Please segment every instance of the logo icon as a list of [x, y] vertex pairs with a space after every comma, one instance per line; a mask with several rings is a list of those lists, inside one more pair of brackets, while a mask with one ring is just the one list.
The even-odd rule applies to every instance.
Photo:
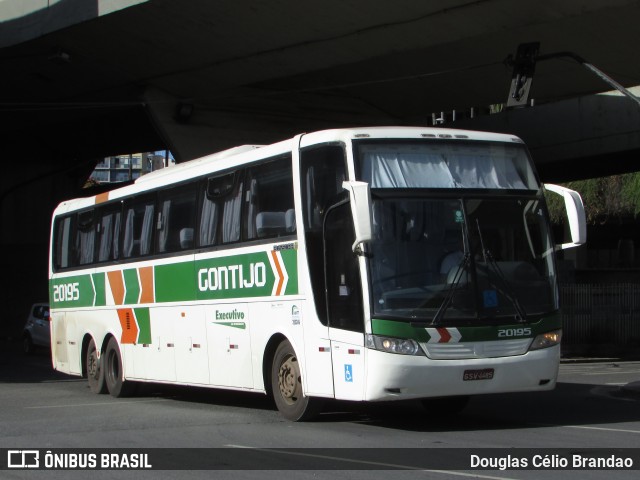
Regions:
[[353, 376], [352, 365], [350, 364], [344, 364], [345, 370], [344, 372], [345, 374], [345, 382], [353, 382]]
[[8, 468], [39, 468], [39, 450], [8, 450], [7, 455], [7, 464]]

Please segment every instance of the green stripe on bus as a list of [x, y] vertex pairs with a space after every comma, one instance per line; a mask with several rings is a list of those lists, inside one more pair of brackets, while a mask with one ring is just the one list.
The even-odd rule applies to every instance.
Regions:
[[49, 284], [50, 302], [52, 308], [88, 307], [93, 306], [96, 295], [94, 289], [91, 275], [86, 274], [55, 279], [51, 280]]
[[[278, 251], [265, 251], [185, 262], [154, 266], [155, 303], [178, 302], [255, 297], [266, 297], [274, 295], [295, 295], [299, 293], [297, 266], [297, 251], [293, 249]], [[50, 280], [50, 295], [52, 308], [64, 308], [98, 306], [106, 306], [107, 290], [106, 274], [102, 272]], [[124, 305], [136, 305], [139, 301], [141, 289], [137, 268], [123, 269], [123, 278], [125, 290]]]
[[152, 342], [150, 323], [150, 317], [149, 308], [138, 308], [134, 309], [135, 316], [139, 330], [137, 342], [139, 344], [151, 344]]
[[499, 331], [517, 330], [525, 327], [531, 329], [531, 333], [526, 337], [534, 337], [539, 334], [561, 328], [562, 324], [560, 313], [553, 313], [533, 323], [506, 323], [501, 325], [483, 326], [454, 326], [448, 325], [446, 327], [430, 325], [427, 321], [423, 324], [419, 322], [413, 322], [413, 326], [410, 322], [376, 319], [372, 319], [372, 334], [400, 338], [406, 338], [425, 342], [431, 340], [427, 328], [456, 328], [461, 334], [460, 342], [468, 342], [502, 340], [508, 338], [499, 336]]
[[191, 301], [196, 299], [195, 295], [196, 289], [196, 275], [195, 277], [193, 262], [187, 262], [174, 264], [160, 265], [154, 267], [155, 291], [155, 298], [157, 303], [170, 302]]
[[391, 337], [413, 339], [419, 341], [428, 341], [430, 338], [425, 328], [418, 328], [411, 326], [410, 322], [402, 321], [398, 321], [382, 320], [373, 318], [372, 321], [372, 333], [376, 335], [387, 336]]
[[126, 293], [124, 300], [124, 305], [137, 304], [140, 296], [140, 286], [137, 268], [127, 269], [123, 270], [123, 275]]
[[258, 252], [250, 254], [208, 259], [197, 261], [195, 265], [198, 279], [197, 296], [198, 300], [225, 299], [268, 296], [272, 294], [275, 278], [269, 259], [266, 252]]
[[100, 273], [92, 274], [91, 276], [93, 280], [93, 284], [95, 289], [95, 295], [94, 306], [106, 306], [106, 292], [105, 288], [106, 276], [104, 272]]
[[239, 329], [243, 330], [246, 329], [246, 323], [244, 322], [212, 322], [212, 325], [217, 325], [230, 327]]
[[287, 273], [289, 277], [286, 289], [283, 295], [294, 295], [298, 294], [298, 280], [297, 257], [297, 250], [290, 249], [292, 250], [284, 250], [280, 252], [284, 263], [286, 267]]
[[[261, 252], [218, 258], [205, 259], [195, 262], [195, 278], [197, 278], [197, 300], [203, 300], [240, 298], [255, 297], [263, 297], [275, 295], [293, 295], [298, 293], [297, 260], [296, 251], [292, 250], [279, 251], [282, 262], [271, 252]], [[277, 289], [282, 286], [281, 292]]]

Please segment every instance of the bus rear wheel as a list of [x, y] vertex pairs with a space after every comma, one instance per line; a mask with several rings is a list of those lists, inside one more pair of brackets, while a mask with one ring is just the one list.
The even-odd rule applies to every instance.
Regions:
[[282, 416], [289, 420], [296, 421], [302, 421], [311, 419], [319, 413], [322, 407], [320, 398], [308, 397], [303, 394], [302, 377], [297, 355], [289, 342], [285, 340], [278, 345], [273, 359], [271, 377], [271, 389], [275, 403]]
[[103, 356], [99, 356], [99, 352], [93, 339], [91, 339], [87, 349], [85, 361], [86, 371], [89, 385], [92, 392], [98, 394], [102, 394], [107, 393], [107, 386], [105, 381], [103, 365], [102, 367]]
[[132, 395], [135, 389], [135, 384], [130, 381], [125, 381], [123, 373], [122, 359], [117, 340], [112, 337], [109, 341], [105, 352], [103, 365], [105, 382], [108, 390], [111, 395], [116, 398], [125, 397]]

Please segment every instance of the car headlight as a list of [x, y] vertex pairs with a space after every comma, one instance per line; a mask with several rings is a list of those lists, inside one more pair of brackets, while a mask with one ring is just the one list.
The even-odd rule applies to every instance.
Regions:
[[417, 342], [411, 339], [405, 339], [366, 334], [365, 344], [367, 348], [390, 353], [406, 355], [424, 355], [424, 354]]
[[562, 336], [562, 330], [555, 330], [550, 332], [544, 333], [536, 336], [529, 349], [530, 350], [536, 350], [551, 347], [560, 344]]

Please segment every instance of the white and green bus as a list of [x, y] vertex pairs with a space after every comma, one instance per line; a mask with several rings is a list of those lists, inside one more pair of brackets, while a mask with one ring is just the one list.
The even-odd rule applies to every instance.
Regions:
[[557, 247], [553, 244], [543, 190], [523, 142], [515, 136], [435, 128], [377, 128], [320, 131], [267, 146], [243, 146], [155, 172], [105, 194], [62, 202], [54, 212], [50, 250], [50, 288], [52, 360], [55, 370], [86, 377], [93, 392], [129, 396], [140, 381], [262, 392], [272, 395], [280, 412], [288, 419], [303, 420], [317, 414], [324, 399], [361, 401], [422, 400], [426, 407], [460, 409], [471, 395], [501, 392], [543, 391], [555, 387], [560, 355], [561, 326], [554, 251], [585, 242], [584, 208], [578, 194], [560, 187], [548, 187], [564, 196], [572, 239]]

